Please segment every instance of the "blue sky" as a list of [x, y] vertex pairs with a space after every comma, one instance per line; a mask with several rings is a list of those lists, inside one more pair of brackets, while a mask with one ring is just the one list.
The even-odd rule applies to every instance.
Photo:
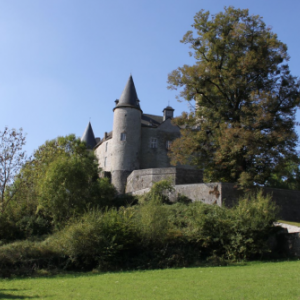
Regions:
[[[93, 0], [0, 0], [0, 99], [1, 103], [0, 130], [7, 126], [11, 128], [23, 128], [27, 135], [26, 151], [29, 155], [47, 140], [72, 133], [81, 136], [90, 118], [96, 136], [103, 137], [104, 132], [112, 130], [114, 100], [119, 98], [131, 72], [144, 113], [162, 114], [162, 109], [170, 103], [175, 109], [177, 115], [188, 108], [186, 102], [178, 103], [175, 99], [176, 91], [167, 90], [167, 75], [174, 69], [186, 63], [193, 63], [193, 59], [188, 56], [189, 47], [179, 42], [186, 31], [190, 30], [195, 13], [202, 9], [217, 13], [231, 5], [237, 8], [248, 8], [251, 14], [262, 16], [265, 23], [271, 27], [281, 41], [288, 45], [288, 52], [291, 57], [289, 64], [293, 76], [300, 76], [300, 40], [299, 36], [300, 22], [300, 0], [254, 0], [250, 1], [240, 0], [197, 0], [154, 0], [150, 1], [136, 0], [113, 0], [109, 1]], [[296, 119], [300, 121], [299, 112]]]

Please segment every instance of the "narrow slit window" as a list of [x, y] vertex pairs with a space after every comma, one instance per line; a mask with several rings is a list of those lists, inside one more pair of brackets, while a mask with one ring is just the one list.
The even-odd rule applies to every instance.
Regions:
[[108, 141], [106, 144], [106, 151], [105, 149], [106, 153], [108, 149]]
[[104, 160], [104, 167], [106, 167], [107, 163], [107, 157], [105, 157]]
[[169, 141], [166, 141], [166, 149], [169, 150], [171, 146], [171, 141], [167, 140]]
[[120, 141], [121, 140], [122, 141], [126, 141], [126, 133], [122, 132], [124, 133], [121, 133]]
[[151, 138], [150, 141], [150, 148], [157, 148], [157, 139], [155, 138]]

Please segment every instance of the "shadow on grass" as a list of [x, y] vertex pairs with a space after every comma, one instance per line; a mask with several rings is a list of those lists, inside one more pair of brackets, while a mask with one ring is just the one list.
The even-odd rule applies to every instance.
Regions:
[[[107, 275], [112, 274], [132, 274], [136, 273], [138, 274], [156, 271], [165, 271], [185, 269], [211, 268], [233, 268], [250, 267], [259, 264], [259, 265], [271, 263], [295, 262], [300, 260], [297, 258], [292, 259], [260, 260], [233, 262], [226, 261], [226, 264], [223, 264], [203, 262], [193, 266], [166, 268], [135, 269], [130, 269], [110, 271], [103, 271], [95, 269], [91, 271], [70, 271], [55, 269], [55, 271], [51, 271], [47, 270], [42, 274], [33, 274], [29, 277], [19, 277], [7, 278], [7, 280], [17, 280], [22, 278], [22, 280], [29, 280], [36, 279], [43, 280], [62, 278], [60, 277], [67, 278], [90, 277]], [[20, 298], [12, 296], [11, 298], [3, 298], [1, 291], [5, 291], [0, 289], [0, 299], [24, 299], [25, 297]], [[39, 298], [39, 296], [26, 297], [28, 298]], [[14, 291], [12, 288], [11, 291]], [[15, 291], [18, 291], [17, 288]]]
[[38, 296], [33, 296], [21, 295], [7, 293], [9, 292], [22, 291], [22, 289], [0, 289], [0, 299], [34, 299], [41, 298]]

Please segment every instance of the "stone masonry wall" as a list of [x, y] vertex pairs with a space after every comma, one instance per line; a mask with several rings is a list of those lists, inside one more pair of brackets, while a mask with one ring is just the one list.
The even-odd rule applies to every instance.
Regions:
[[[171, 166], [170, 162], [170, 158], [168, 156], [168, 150], [166, 147], [166, 142], [174, 140], [180, 136], [180, 131], [178, 127], [171, 124], [171, 120], [168, 119], [157, 128], [152, 128], [142, 127], [140, 164], [140, 169], [157, 168], [167, 168]], [[157, 138], [157, 148], [150, 148], [150, 142], [151, 138]]]
[[148, 169], [136, 170], [131, 173], [127, 179], [126, 193], [130, 193], [139, 191], [147, 188], [151, 188], [152, 184], [161, 180], [166, 179], [171, 181], [172, 185], [175, 185], [185, 183], [198, 183], [203, 181], [203, 174], [202, 170], [188, 170], [180, 168], [171, 167], [167, 168], [156, 168]]
[[175, 185], [174, 190], [175, 188], [174, 192], [169, 195], [171, 201], [175, 201], [176, 199], [179, 195], [183, 195], [187, 197], [193, 201], [201, 201], [207, 204], [215, 204], [221, 206], [222, 204], [222, 193], [221, 195], [222, 184], [220, 183], [199, 183], [197, 184], [191, 184]]
[[[281, 189], [269, 188], [263, 188], [264, 195], [268, 194], [272, 196], [272, 200], [279, 206], [280, 210], [279, 215], [279, 219], [289, 221], [300, 222], [300, 191], [292, 190]], [[234, 184], [226, 183], [222, 183], [222, 204], [228, 207], [230, 207], [234, 205], [242, 195], [241, 191], [237, 190]]]
[[[98, 159], [99, 165], [100, 168], [104, 171], [110, 172], [112, 169], [112, 139], [105, 141], [99, 146], [97, 148], [95, 151], [95, 153]], [[105, 157], [106, 159], [106, 165], [105, 162]]]
[[[170, 193], [169, 197], [174, 202], [179, 194], [183, 195], [189, 198], [193, 201], [201, 201], [208, 204], [215, 204], [222, 206], [231, 207], [237, 203], [239, 198], [243, 195], [241, 191], [238, 190], [234, 184], [228, 183], [199, 183], [195, 184], [178, 184], [174, 185], [174, 192]], [[279, 189], [265, 188], [263, 190], [265, 194], [269, 194], [272, 196], [272, 200], [279, 206], [280, 210], [279, 215], [279, 219], [289, 221], [300, 222], [300, 191], [296, 191]], [[134, 183], [136, 184], [131, 186], [130, 192], [134, 195], [142, 194], [149, 191], [150, 186], [145, 184], [144, 186], [138, 186], [138, 183]], [[149, 183], [151, 180], [149, 177]], [[135, 176], [136, 181], [138, 181]]]
[[150, 169], [136, 170], [131, 173], [127, 178], [126, 193], [134, 193], [134, 192], [148, 188], [150, 188], [154, 182], [156, 182], [160, 181], [164, 179], [169, 179], [173, 185], [175, 185], [176, 175], [176, 170], [175, 166], [170, 168], [156, 168]]

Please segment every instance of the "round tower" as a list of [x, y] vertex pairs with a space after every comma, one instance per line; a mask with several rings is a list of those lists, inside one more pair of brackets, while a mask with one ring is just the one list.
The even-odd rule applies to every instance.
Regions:
[[112, 178], [112, 183], [120, 194], [124, 193], [128, 175], [134, 170], [139, 169], [139, 159], [141, 139], [141, 117], [142, 113], [132, 77], [131, 75], [119, 100], [116, 100], [116, 105], [114, 109], [113, 131], [112, 142], [112, 170], [111, 174]]

